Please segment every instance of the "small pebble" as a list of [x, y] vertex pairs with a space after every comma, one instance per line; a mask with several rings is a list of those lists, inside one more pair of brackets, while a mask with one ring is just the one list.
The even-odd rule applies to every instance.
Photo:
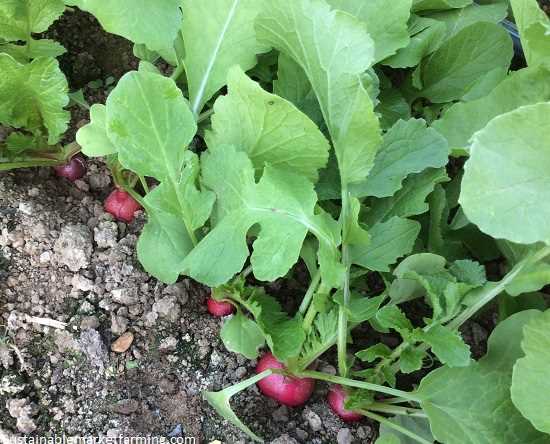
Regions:
[[111, 349], [114, 352], [119, 353], [123, 353], [127, 351], [131, 345], [134, 339], [134, 335], [130, 332], [126, 332], [113, 342]]

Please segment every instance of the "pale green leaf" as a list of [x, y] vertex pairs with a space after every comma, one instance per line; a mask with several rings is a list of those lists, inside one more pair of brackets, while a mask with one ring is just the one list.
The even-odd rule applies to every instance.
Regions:
[[[420, 76], [423, 88], [420, 94], [435, 103], [443, 103], [461, 98], [481, 83], [490, 91], [495, 86], [504, 78], [508, 70], [513, 54], [513, 47], [511, 38], [503, 27], [492, 23], [481, 22], [464, 28], [447, 41], [424, 61], [420, 68]], [[487, 85], [486, 79], [492, 79]]]
[[116, 148], [109, 138], [107, 133], [106, 114], [106, 107], [101, 104], [93, 104], [90, 109], [90, 123], [80, 128], [76, 135], [76, 142], [82, 147], [82, 151], [86, 156], [93, 157], [105, 156], [116, 153]]
[[396, 54], [383, 61], [384, 64], [394, 68], [400, 68], [413, 67], [419, 64], [422, 59], [436, 50], [444, 41], [446, 29], [443, 23], [430, 18], [413, 15], [409, 23], [410, 43], [404, 48], [398, 50]]
[[548, 437], [536, 431], [514, 406], [510, 397], [510, 386], [512, 382], [512, 369], [516, 360], [522, 356], [520, 341], [525, 324], [541, 314], [537, 311], [529, 310], [514, 315], [497, 325], [489, 339], [487, 355], [478, 362], [463, 368], [450, 368], [446, 366], [433, 371], [421, 381], [418, 394], [421, 398], [421, 406], [429, 418], [432, 431], [436, 439], [447, 444], [484, 444], [507, 443], [538, 444], [548, 443]]
[[386, 345], [382, 343], [378, 343], [376, 344], [356, 353], [355, 352], [355, 356], [362, 361], [371, 363], [380, 358], [387, 358], [391, 356], [392, 350]]
[[[423, 418], [403, 415], [399, 415], [389, 419], [389, 421], [412, 432], [426, 441], [425, 443], [433, 444], [435, 440], [431, 432], [429, 423], [427, 419]], [[396, 430], [390, 426], [385, 424], [380, 424], [380, 436], [374, 444], [418, 444], [417, 440]]]
[[470, 363], [470, 351], [469, 346], [465, 344], [459, 333], [452, 331], [446, 327], [439, 325], [433, 325], [427, 332], [423, 332], [421, 338], [430, 345], [432, 351], [437, 357], [439, 361], [451, 368], [456, 367], [467, 367]]
[[537, 429], [550, 435], [550, 404], [547, 399], [550, 392], [550, 309], [527, 323], [523, 330], [523, 340], [521, 345], [525, 355], [514, 364], [511, 391], [512, 400], [518, 409], [533, 425]]
[[416, 348], [410, 347], [403, 350], [399, 359], [399, 367], [401, 372], [405, 374], [409, 374], [421, 369], [423, 365], [423, 361], [426, 356], [426, 352]]
[[550, 228], [547, 222], [550, 215], [550, 206], [546, 205], [550, 178], [550, 118], [550, 103], [525, 106], [496, 118], [474, 136], [470, 159], [466, 162], [460, 200], [466, 216], [484, 232], [495, 238], [502, 238], [518, 243], [528, 244], [540, 241], [550, 243]]
[[304, 71], [317, 97], [334, 145], [343, 184], [350, 184], [364, 179], [372, 167], [376, 151], [381, 140], [379, 124], [373, 109], [373, 104], [361, 80], [361, 75], [370, 68], [374, 61], [374, 45], [363, 23], [347, 13], [331, 10], [327, 4], [320, 0], [273, 0], [266, 4], [265, 11], [260, 14], [256, 23], [256, 27], [259, 39], [291, 57]]
[[521, 106], [543, 102], [550, 101], [550, 71], [542, 67], [528, 68], [513, 72], [485, 97], [465, 103], [457, 103], [447, 110], [441, 119], [434, 122], [433, 127], [446, 137], [452, 150], [458, 154], [469, 147], [470, 140], [474, 133], [484, 128], [490, 120], [497, 116], [513, 110]]
[[220, 333], [220, 336], [227, 350], [234, 353], [239, 353], [249, 359], [256, 359], [259, 354], [259, 350], [265, 343], [265, 338], [260, 328], [257, 323], [243, 315], [240, 311], [233, 316], [225, 321]]
[[62, 14], [65, 8], [63, 0], [3, 0], [0, 6], [0, 38], [9, 41], [28, 41], [32, 33], [41, 33], [47, 30], [52, 23]]
[[370, 209], [366, 214], [365, 222], [370, 226], [380, 221], [385, 221], [394, 216], [405, 217], [422, 214], [428, 211], [429, 207], [425, 200], [433, 190], [435, 185], [449, 180], [444, 169], [428, 169], [421, 173], [412, 175], [404, 181], [402, 189], [397, 192], [394, 196], [380, 199], [373, 199], [370, 205]]
[[315, 182], [318, 176], [318, 170], [326, 165], [330, 147], [325, 137], [311, 120], [289, 102], [265, 91], [236, 66], [228, 72], [228, 81], [229, 93], [216, 101], [214, 108], [215, 113], [212, 119], [212, 131], [206, 134], [207, 146], [226, 144], [230, 144], [247, 153], [255, 168], [258, 178], [266, 164], [277, 166], [303, 175]]
[[65, 53], [66, 49], [60, 44], [54, 40], [46, 39], [36, 40], [32, 39], [27, 42], [27, 56], [31, 58], [46, 57], [57, 57]]
[[[238, 152], [233, 146], [213, 146], [203, 155], [202, 166], [203, 183], [217, 194], [219, 222], [185, 260], [185, 271], [194, 278], [210, 286], [216, 286], [225, 282], [242, 269], [249, 252], [246, 240], [248, 232], [253, 225], [259, 224], [261, 228], [253, 245], [254, 251], [251, 258], [254, 274], [259, 280], [272, 281], [286, 274], [290, 268], [298, 260], [302, 244], [308, 231], [312, 232], [329, 251], [336, 251], [339, 240], [335, 239], [334, 220], [329, 226], [326, 218], [314, 213], [317, 198], [311, 183], [306, 178], [267, 165], [259, 184], [255, 182], [253, 165], [244, 152]], [[336, 257], [333, 263], [321, 263], [321, 270], [337, 266]]]
[[67, 4], [75, 6], [94, 15], [98, 19], [104, 30], [110, 33], [119, 35], [137, 44], [144, 44], [152, 51], [173, 53], [171, 63], [175, 62], [174, 42], [182, 22], [182, 17], [180, 9], [181, 0], [165, 0], [152, 2], [148, 0], [120, 0], [108, 2], [101, 0], [66, 0]]
[[407, 25], [413, 0], [397, 0], [392, 2], [391, 11], [390, 15], [387, 10], [387, 0], [372, 0], [368, 1], [360, 0], [328, 0], [329, 5], [335, 8], [349, 13], [366, 23], [368, 32], [375, 44], [375, 61], [380, 61], [395, 53], [399, 48], [403, 48], [408, 44], [409, 40]]
[[400, 308], [395, 305], [387, 305], [380, 309], [376, 315], [376, 319], [381, 326], [385, 328], [390, 328], [400, 332], [405, 331], [409, 331], [413, 329], [411, 322], [401, 310]]
[[462, 8], [472, 4], [473, 0], [413, 0], [413, 11], [440, 10], [445, 10], [449, 9]]
[[351, 258], [352, 262], [370, 270], [385, 272], [389, 271], [389, 266], [395, 263], [397, 259], [411, 252], [417, 237], [420, 231], [420, 225], [418, 222], [398, 217], [393, 217], [385, 222], [379, 222], [369, 229], [369, 233], [371, 240], [369, 244], [365, 245], [351, 245], [350, 250]]
[[543, 11], [536, 0], [511, 0], [512, 11], [520, 34], [522, 46], [527, 62], [529, 66], [545, 65], [550, 68], [550, 34], [548, 30], [550, 26], [550, 19], [545, 11]]
[[60, 69], [57, 61], [52, 58], [44, 58], [36, 59], [24, 66], [7, 54], [0, 54], [0, 113], [0, 123], [18, 128], [25, 128], [33, 132], [40, 131], [45, 128], [48, 132], [48, 143], [53, 145], [58, 142], [68, 126], [70, 115], [64, 108], [69, 102], [67, 81]]
[[202, 109], [205, 103], [222, 87], [226, 84], [227, 70], [234, 65], [239, 65], [243, 71], [247, 71], [257, 63], [256, 54], [265, 52], [268, 48], [259, 44], [256, 40], [254, 28], [254, 21], [264, 4], [264, 0], [211, 0], [207, 2], [203, 0], [183, 0], [183, 7], [184, 21], [182, 29], [185, 46], [185, 57], [184, 61], [189, 89], [189, 95], [193, 112], [196, 116]]
[[376, 156], [373, 168], [365, 181], [352, 186], [351, 190], [354, 195], [360, 197], [366, 196], [385, 197], [391, 196], [401, 188], [403, 180], [412, 173], [419, 173], [428, 168], [436, 168], [443, 167], [448, 162], [449, 149], [446, 141], [437, 131], [426, 127], [426, 123], [421, 119], [411, 119], [407, 121], [399, 120], [384, 136], [383, 143]]

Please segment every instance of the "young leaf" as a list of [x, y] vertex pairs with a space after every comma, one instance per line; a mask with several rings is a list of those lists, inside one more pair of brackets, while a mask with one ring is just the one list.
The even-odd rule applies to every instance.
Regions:
[[536, 317], [526, 324], [523, 330], [523, 339], [521, 346], [526, 355], [515, 363], [513, 371], [511, 391], [512, 401], [518, 409], [533, 425], [539, 431], [550, 434], [550, 405], [548, 401], [548, 393], [550, 393], [550, 380], [547, 376], [550, 368], [550, 309]]
[[387, 358], [391, 356], [392, 350], [386, 345], [382, 343], [378, 343], [364, 350], [355, 353], [355, 356], [362, 361], [371, 363], [375, 361], [376, 359], [381, 358]]
[[253, 385], [264, 378], [269, 376], [272, 374], [272, 370], [268, 369], [263, 372], [229, 387], [219, 392], [203, 392], [203, 397], [217, 412], [219, 414], [245, 433], [252, 439], [257, 442], [263, 443], [264, 441], [250, 430], [246, 425], [241, 422], [230, 406], [230, 401], [231, 397]]
[[174, 49], [174, 42], [182, 22], [182, 17], [180, 9], [181, 0], [166, 0], [153, 2], [146, 0], [119, 0], [115, 2], [106, 2], [102, 0], [66, 0], [67, 4], [77, 7], [94, 15], [106, 31], [126, 38], [137, 44], [144, 44], [149, 50], [171, 54], [169, 62], [176, 64], [176, 57]]
[[445, 25], [441, 22], [430, 18], [412, 15], [409, 24], [410, 43], [404, 48], [398, 50], [396, 54], [383, 61], [384, 64], [394, 68], [402, 68], [413, 67], [419, 64], [423, 58], [434, 52], [443, 42], [445, 37]]
[[300, 359], [301, 366], [307, 366], [323, 353], [336, 343], [338, 324], [338, 309], [334, 309], [330, 311], [318, 313], [313, 324], [313, 328], [309, 333], [304, 343]]
[[466, 162], [460, 200], [466, 216], [484, 232], [496, 238], [503, 238], [514, 242], [527, 244], [541, 241], [550, 243], [550, 228], [546, 222], [550, 216], [550, 207], [546, 205], [547, 184], [549, 179], [550, 151], [550, 141], [548, 137], [550, 129], [550, 103], [522, 107], [496, 118], [474, 136], [470, 159]]
[[259, 356], [258, 350], [265, 345], [265, 339], [261, 329], [257, 323], [243, 315], [241, 312], [237, 312], [236, 314], [226, 321], [225, 321], [220, 333], [221, 338], [228, 351], [241, 354], [249, 359], [255, 359]]
[[[316, 196], [311, 181], [289, 172], [267, 165], [259, 184], [255, 182], [253, 165], [245, 153], [239, 152], [232, 146], [213, 146], [203, 156], [203, 183], [217, 194], [218, 202], [219, 222], [184, 261], [184, 269], [190, 276], [213, 287], [228, 281], [234, 274], [241, 270], [249, 253], [246, 241], [248, 231], [254, 224], [259, 224], [261, 229], [253, 245], [254, 251], [251, 258], [254, 274], [259, 280], [272, 281], [286, 274], [298, 259], [302, 244], [309, 229], [327, 252], [336, 252], [339, 239], [335, 239], [337, 223], [320, 214], [315, 215]], [[336, 266], [337, 257], [331, 262], [321, 262], [321, 271]]]
[[426, 356], [426, 352], [422, 350], [410, 347], [404, 350], [401, 355], [399, 359], [399, 367], [401, 372], [405, 374], [409, 374], [421, 369], [423, 365], [423, 361]]
[[[384, 295], [373, 297], [363, 297], [352, 293], [352, 296], [348, 305], [347, 310], [350, 322], [359, 324], [369, 320], [377, 314], [379, 307], [385, 299]], [[334, 296], [334, 301], [343, 307], [343, 296], [340, 291], [335, 298]]]
[[420, 74], [423, 87], [421, 95], [436, 103], [442, 103], [460, 99], [490, 76], [491, 80], [486, 92], [491, 91], [506, 75], [513, 53], [512, 41], [505, 29], [495, 24], [482, 22], [466, 27], [447, 41], [422, 63]]
[[391, 14], [387, 14], [387, 2], [384, 0], [373, 0], [369, 1], [355, 0], [328, 0], [329, 5], [334, 8], [347, 12], [366, 23], [368, 32], [375, 44], [375, 61], [380, 61], [395, 53], [398, 49], [406, 46], [409, 41], [407, 26], [408, 21], [412, 4], [412, 0], [399, 0], [392, 2], [392, 9]]
[[426, 127], [425, 121], [418, 119], [411, 119], [407, 121], [400, 120], [384, 135], [383, 142], [376, 156], [374, 166], [366, 180], [351, 187], [352, 192], [356, 197], [373, 196], [381, 198], [391, 196], [402, 187], [402, 182], [409, 174], [421, 172], [428, 168], [439, 168], [447, 164], [449, 152], [448, 145], [444, 138], [433, 129]]
[[429, 418], [432, 431], [436, 439], [447, 444], [476, 444], [521, 442], [527, 444], [544, 444], [548, 438], [535, 430], [531, 425], [515, 408], [510, 397], [510, 387], [512, 380], [512, 369], [516, 360], [522, 356], [520, 341], [523, 327], [531, 320], [540, 315], [539, 311], [529, 310], [514, 315], [497, 325], [489, 339], [487, 355], [478, 362], [462, 368], [450, 368], [446, 366], [432, 372], [422, 380], [418, 391], [422, 407]]
[[544, 10], [542, 10], [536, 0], [511, 0], [511, 4], [514, 17], [520, 33], [522, 46], [527, 62], [529, 66], [535, 66], [543, 64], [550, 68], [550, 34], [548, 30], [550, 26], [550, 19]]
[[476, 100], [463, 103], [457, 103], [447, 110], [441, 119], [434, 122], [433, 127], [439, 132], [446, 137], [453, 152], [459, 154], [469, 148], [470, 140], [474, 133], [482, 129], [495, 117], [513, 110], [521, 106], [550, 101], [550, 71], [542, 67], [528, 68], [513, 72], [492, 91], [484, 97]]
[[363, 24], [350, 15], [339, 11], [332, 11], [323, 0], [273, 0], [266, 4], [265, 11], [260, 14], [256, 23], [256, 27], [259, 39], [291, 57], [304, 71], [316, 94], [333, 142], [343, 184], [350, 184], [364, 179], [372, 167], [375, 154], [381, 139], [378, 120], [373, 110], [373, 104], [361, 80], [361, 74], [370, 68], [374, 60], [374, 45]]
[[351, 245], [350, 251], [352, 262], [370, 270], [379, 271], [390, 271], [388, 266], [395, 263], [398, 258], [410, 253], [413, 247], [420, 230], [420, 225], [418, 222], [398, 217], [393, 217], [387, 221], [375, 224], [369, 231], [370, 241], [367, 245]]
[[184, 19], [182, 29], [185, 46], [185, 57], [184, 61], [189, 89], [190, 100], [193, 113], [198, 115], [207, 101], [226, 83], [227, 71], [232, 65], [239, 65], [243, 71], [247, 71], [257, 63], [256, 54], [264, 52], [269, 48], [259, 45], [256, 39], [253, 25], [256, 17], [263, 6], [264, 2], [256, 0], [211, 0], [207, 2], [200, 0], [184, 0], [183, 5], [183, 11]]
[[107, 156], [116, 153], [116, 148], [109, 138], [107, 132], [107, 122], [106, 109], [105, 105], [99, 104], [93, 104], [90, 109], [90, 123], [79, 129], [76, 135], [76, 141], [82, 148], [82, 152], [89, 157], [94, 157]]
[[369, 227], [381, 221], [386, 221], [395, 216], [402, 217], [407, 217], [421, 214], [427, 212], [429, 207], [425, 201], [428, 196], [434, 189], [437, 184], [448, 181], [449, 179], [444, 169], [428, 169], [421, 173], [412, 175], [404, 181], [403, 186], [394, 196], [380, 199], [374, 199], [370, 204], [370, 210], [366, 213], [365, 222]]
[[50, 58], [41, 58], [33, 60], [30, 64], [23, 65], [7, 54], [0, 54], [0, 113], [0, 123], [18, 128], [24, 127], [34, 133], [41, 131], [44, 127], [48, 132], [48, 143], [53, 145], [59, 141], [62, 134], [66, 131], [70, 117], [69, 112], [63, 109], [69, 102], [67, 81], [60, 69], [57, 60]]
[[441, 325], [432, 325], [427, 332], [423, 332], [421, 335], [422, 340], [429, 344], [433, 353], [436, 355], [440, 362], [451, 368], [456, 367], [467, 367], [470, 363], [470, 351], [469, 346], [465, 344], [459, 334]]
[[248, 77], [239, 67], [234, 67], [228, 74], [228, 95], [220, 97], [214, 105], [215, 114], [212, 118], [212, 131], [206, 134], [207, 146], [230, 144], [247, 153], [255, 168], [257, 177], [260, 177], [265, 164], [274, 165], [306, 176], [313, 182], [317, 182], [318, 170], [325, 166], [328, 158], [329, 144], [324, 136], [310, 119], [287, 101], [265, 91]]
[[376, 315], [376, 319], [382, 327], [386, 328], [390, 328], [400, 332], [413, 330], [412, 324], [400, 308], [395, 305], [388, 305], [379, 310]]
[[63, 0], [18, 0], [16, 1], [4, 1], [0, 8], [0, 39], [8, 41], [28, 41], [32, 33], [41, 33], [47, 30], [56, 19], [63, 14], [65, 7]]

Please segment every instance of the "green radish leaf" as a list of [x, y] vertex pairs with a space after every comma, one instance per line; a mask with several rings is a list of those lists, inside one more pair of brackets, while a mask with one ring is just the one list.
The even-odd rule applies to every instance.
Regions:
[[451, 368], [456, 367], [466, 367], [471, 363], [469, 346], [465, 344], [459, 333], [453, 331], [441, 325], [434, 325], [427, 331], [421, 334], [422, 340], [430, 345], [432, 351], [437, 357], [439, 361]]
[[434, 122], [433, 127], [439, 132], [446, 137], [453, 152], [458, 155], [469, 149], [471, 137], [478, 131], [482, 129], [495, 117], [513, 110], [521, 106], [550, 101], [550, 71], [542, 67], [528, 68], [513, 72], [492, 91], [484, 97], [476, 100], [463, 103], [457, 103], [447, 110], [441, 119]]
[[174, 43], [182, 22], [182, 17], [180, 9], [182, 0], [166, 0], [153, 2], [146, 0], [119, 0], [115, 2], [106, 2], [102, 0], [66, 0], [66, 3], [93, 14], [107, 32], [119, 35], [137, 44], [143, 44], [150, 50], [169, 54], [169, 63], [176, 64], [176, 56], [174, 48]]
[[387, 358], [391, 356], [392, 350], [386, 345], [382, 343], [378, 343], [359, 352], [355, 353], [355, 356], [362, 361], [371, 363], [380, 358]]
[[[431, 444], [435, 442], [435, 440], [431, 432], [429, 423], [427, 419], [423, 418], [400, 415], [389, 419], [390, 422], [406, 429], [425, 440], [426, 442]], [[386, 424], [380, 424], [380, 436], [374, 444], [417, 444], [418, 441], [398, 431]]]
[[107, 131], [107, 122], [106, 109], [105, 105], [99, 104], [93, 104], [90, 109], [90, 123], [80, 128], [76, 135], [76, 141], [82, 148], [82, 152], [89, 157], [94, 157], [107, 156], [116, 153], [116, 148], [109, 138]]
[[31, 33], [41, 33], [47, 30], [59, 16], [63, 14], [65, 7], [63, 0], [11, 0], [3, 2], [0, 6], [0, 39], [8, 41], [28, 41]]
[[545, 65], [550, 68], [550, 19], [545, 11], [543, 11], [536, 0], [511, 0], [512, 11], [521, 37], [522, 48], [529, 66]]
[[385, 222], [379, 222], [369, 229], [370, 243], [366, 245], [351, 245], [350, 252], [352, 262], [370, 270], [377, 271], [386, 272], [390, 271], [389, 266], [395, 263], [397, 259], [411, 252], [421, 227], [418, 222], [398, 217], [393, 217]]
[[444, 137], [431, 128], [427, 128], [425, 121], [418, 119], [411, 119], [407, 121], [400, 120], [384, 135], [383, 142], [376, 156], [374, 166], [366, 180], [351, 187], [352, 193], [358, 197], [370, 196], [381, 197], [387, 197], [391, 196], [402, 187], [402, 182], [409, 174], [421, 172], [428, 168], [437, 168], [445, 166], [448, 161], [449, 149]]
[[547, 377], [550, 371], [550, 309], [527, 323], [523, 330], [523, 339], [521, 346], [526, 355], [515, 363], [513, 371], [511, 391], [512, 401], [525, 418], [529, 420], [538, 431], [550, 434], [550, 406], [548, 402], [548, 394], [550, 390], [550, 379]]
[[413, 11], [440, 10], [463, 8], [473, 3], [473, 0], [413, 0]]
[[267, 3], [264, 11], [258, 16], [256, 27], [259, 40], [274, 47], [292, 58], [304, 71], [317, 97], [334, 145], [343, 184], [349, 184], [363, 180], [372, 168], [376, 151], [381, 141], [379, 122], [374, 112], [371, 99], [361, 80], [361, 74], [370, 68], [374, 61], [374, 45], [367, 32], [365, 25], [347, 13], [331, 10], [326, 3], [319, 0], [274, 0]]
[[318, 313], [316, 317], [311, 330], [308, 334], [306, 340], [303, 345], [302, 352], [300, 356], [300, 363], [308, 365], [329, 348], [336, 343], [338, 327], [338, 309], [334, 309], [330, 311]]
[[405, 374], [409, 374], [421, 369], [423, 365], [423, 360], [427, 355], [425, 351], [418, 349], [409, 347], [404, 350], [401, 355], [399, 359], [399, 367], [401, 372]]
[[241, 354], [249, 359], [256, 359], [259, 355], [259, 349], [265, 345], [265, 338], [262, 331], [257, 323], [243, 315], [240, 311], [233, 316], [225, 321], [220, 333], [221, 338], [228, 351]]
[[448, 181], [449, 179], [444, 169], [428, 169], [421, 173], [412, 175], [404, 181], [403, 186], [394, 196], [380, 199], [375, 199], [370, 202], [370, 208], [365, 217], [365, 222], [369, 227], [381, 221], [386, 221], [395, 216], [400, 217], [406, 217], [418, 215], [427, 212], [429, 208], [426, 199], [437, 184]]
[[67, 81], [60, 69], [57, 60], [50, 58], [41, 58], [33, 60], [30, 64], [23, 65], [7, 54], [0, 54], [0, 113], [0, 123], [18, 128], [25, 128], [34, 133], [39, 133], [45, 128], [48, 132], [48, 143], [52, 145], [58, 142], [68, 126], [70, 115], [64, 108], [69, 104], [68, 87]]
[[449, 268], [450, 273], [455, 276], [457, 280], [476, 287], [484, 285], [487, 281], [485, 269], [483, 265], [471, 260], [456, 260]]
[[234, 65], [239, 65], [244, 72], [255, 66], [257, 62], [256, 55], [267, 51], [268, 47], [260, 45], [256, 40], [254, 28], [254, 20], [264, 5], [264, 1], [252, 0], [213, 0], [206, 2], [202, 0], [183, 0], [183, 11], [184, 19], [182, 29], [183, 37], [185, 44], [185, 57], [184, 61], [189, 89], [189, 95], [193, 114], [198, 115], [206, 102], [212, 98], [216, 92], [226, 84], [227, 70]]
[[216, 411], [219, 414], [245, 433], [253, 440], [262, 443], [265, 441], [255, 434], [244, 424], [239, 419], [230, 406], [230, 400], [233, 396], [272, 374], [272, 370], [269, 369], [263, 372], [218, 392], [203, 392], [203, 397]]
[[[380, 306], [385, 301], [385, 296], [383, 295], [372, 297], [363, 297], [352, 293], [347, 309], [350, 322], [358, 324], [369, 320], [376, 315]], [[334, 297], [334, 301], [341, 306], [344, 306], [342, 292], [340, 292]]]
[[510, 397], [510, 388], [512, 381], [512, 369], [516, 360], [522, 356], [520, 344], [523, 327], [530, 321], [540, 315], [539, 311], [529, 310], [514, 315], [497, 325], [489, 339], [487, 355], [478, 362], [462, 368], [450, 368], [446, 366], [433, 371], [422, 380], [417, 393], [421, 399], [421, 405], [430, 420], [431, 429], [436, 439], [447, 444], [481, 444], [517, 442], [528, 444], [542, 444], [548, 442], [548, 438], [534, 429], [529, 422], [515, 408]]
[[392, 7], [391, 14], [387, 14], [387, 2], [384, 0], [372, 0], [367, 2], [360, 0], [327, 0], [328, 4], [335, 9], [337, 9], [347, 12], [366, 23], [369, 34], [373, 40], [375, 45], [375, 60], [380, 61], [395, 53], [400, 48], [407, 46], [409, 39], [407, 24], [410, 14], [412, 4], [412, 0], [400, 0], [392, 2]]
[[412, 15], [409, 24], [408, 31], [411, 37], [409, 45], [404, 48], [398, 50], [396, 54], [383, 61], [384, 64], [394, 68], [403, 68], [414, 67], [420, 63], [422, 59], [435, 51], [443, 42], [445, 38], [445, 28], [444, 23], [430, 18]]
[[410, 321], [402, 311], [400, 308], [394, 305], [389, 305], [380, 309], [376, 315], [376, 319], [380, 325], [384, 328], [390, 328], [395, 330], [399, 332], [404, 332], [411, 331], [413, 327]]
[[484, 84], [485, 94], [490, 91], [506, 76], [513, 53], [512, 41], [504, 28], [496, 24], [483, 22], [466, 27], [447, 41], [436, 51], [424, 61], [420, 67], [420, 76], [423, 87], [420, 95], [435, 103], [444, 103], [461, 98], [484, 82], [490, 79], [489, 84]]
[[550, 216], [550, 207], [545, 206], [550, 167], [550, 140], [548, 136], [550, 129], [550, 103], [522, 107], [496, 118], [474, 136], [470, 159], [466, 163], [460, 198], [460, 202], [468, 219], [474, 223], [484, 232], [495, 238], [507, 239], [513, 242], [527, 244], [538, 242], [550, 243], [550, 229], [546, 222]]
[[32, 58], [32, 59], [40, 57], [51, 57], [55, 58], [65, 53], [66, 49], [62, 45], [55, 41], [49, 39], [45, 39], [37, 40], [32, 39], [27, 42], [28, 57]]
[[316, 197], [312, 183], [305, 178], [267, 165], [260, 181], [256, 185], [253, 164], [244, 152], [238, 152], [233, 146], [212, 146], [202, 157], [204, 185], [214, 191], [218, 199], [217, 210], [220, 221], [184, 261], [184, 271], [197, 280], [213, 287], [226, 282], [236, 273], [241, 270], [249, 254], [246, 240], [248, 232], [253, 225], [259, 224], [261, 229], [253, 245], [254, 251], [251, 258], [254, 274], [260, 280], [271, 281], [285, 275], [298, 259], [306, 235], [310, 230], [320, 241], [320, 260], [321, 272], [331, 276], [338, 268], [337, 247], [340, 243], [338, 235], [338, 223], [325, 214], [315, 214]]
[[[124, 167], [142, 175], [156, 178], [162, 183], [144, 199], [144, 205], [150, 217], [138, 245], [138, 255], [145, 268], [158, 279], [168, 283], [174, 283], [183, 267], [182, 262], [194, 245], [194, 232], [204, 224], [210, 215], [215, 199], [213, 192], [199, 190], [196, 186], [199, 169], [198, 157], [186, 149], [196, 132], [196, 124], [187, 102], [173, 80], [147, 70], [125, 74], [106, 101], [106, 125], [108, 138], [116, 149], [119, 160]], [[88, 135], [87, 131], [100, 130], [103, 109], [99, 108], [99, 122], [93, 121], [90, 127], [83, 127], [85, 140]]]
[[247, 153], [255, 168], [256, 176], [260, 177], [265, 165], [274, 165], [306, 176], [313, 182], [317, 182], [318, 170], [326, 165], [330, 147], [327, 140], [312, 121], [289, 102], [265, 91], [239, 68], [235, 67], [229, 71], [227, 82], [229, 91], [228, 95], [220, 97], [214, 105], [215, 114], [212, 118], [212, 131], [206, 134], [207, 146], [230, 144]]

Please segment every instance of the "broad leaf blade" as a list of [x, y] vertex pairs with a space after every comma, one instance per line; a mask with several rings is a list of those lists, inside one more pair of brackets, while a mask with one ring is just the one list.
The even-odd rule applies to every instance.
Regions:
[[56, 60], [52, 58], [44, 58], [36, 59], [24, 66], [7, 54], [0, 54], [0, 113], [0, 122], [18, 128], [23, 127], [33, 132], [39, 132], [45, 128], [48, 132], [48, 143], [53, 144], [57, 143], [68, 126], [70, 115], [64, 108], [69, 102], [67, 81]]
[[550, 71], [542, 67], [528, 68], [513, 72], [485, 97], [472, 101], [456, 104], [447, 110], [441, 119], [434, 122], [433, 127], [446, 137], [452, 150], [457, 154], [469, 148], [471, 137], [478, 131], [482, 129], [495, 117], [513, 110], [521, 106], [550, 101]]
[[91, 157], [107, 156], [116, 153], [116, 148], [109, 138], [107, 132], [107, 122], [106, 109], [105, 105], [99, 104], [93, 104], [90, 109], [90, 123], [80, 128], [76, 135], [77, 143], [82, 147], [82, 151], [86, 156]]
[[477, 363], [463, 368], [455, 368], [443, 367], [432, 372], [423, 379], [417, 392], [422, 399], [421, 405], [429, 418], [433, 434], [438, 441], [450, 444], [484, 444], [521, 442], [527, 444], [542, 444], [548, 442], [548, 438], [537, 431], [530, 424], [515, 408], [510, 398], [510, 387], [512, 379], [512, 368], [516, 360], [521, 357], [520, 340], [522, 330], [525, 324], [541, 313], [531, 309], [514, 315], [499, 324], [489, 338], [488, 354]]
[[460, 201], [467, 217], [483, 231], [495, 238], [503, 238], [518, 243], [528, 244], [540, 241], [550, 243], [550, 230], [547, 221], [550, 216], [550, 208], [547, 204], [550, 163], [550, 140], [548, 136], [550, 129], [550, 103], [522, 107], [496, 118], [474, 136], [470, 159], [466, 162]]
[[0, 6], [0, 38], [9, 41], [27, 41], [31, 33], [41, 33], [47, 30], [52, 23], [62, 14], [65, 8], [63, 0], [4, 0]]
[[260, 328], [257, 323], [238, 312], [224, 323], [220, 333], [221, 338], [228, 351], [241, 354], [249, 359], [256, 359], [259, 354], [259, 350], [265, 343], [265, 338]]
[[548, 30], [550, 26], [550, 19], [545, 12], [539, 7], [539, 3], [535, 0], [511, 0], [512, 9], [517, 26], [520, 33], [522, 46], [527, 62], [529, 66], [545, 65], [550, 68], [550, 34]]
[[266, 5], [265, 11], [260, 14], [256, 23], [256, 27], [259, 39], [291, 57], [304, 71], [317, 97], [334, 145], [342, 182], [348, 184], [364, 179], [372, 167], [375, 154], [381, 139], [378, 121], [374, 113], [371, 100], [361, 81], [361, 75], [370, 68], [374, 60], [374, 45], [366, 30], [365, 25], [350, 15], [339, 11], [333, 11], [321, 0], [273, 0]]
[[212, 131], [207, 133], [206, 138], [208, 146], [230, 144], [247, 153], [253, 164], [259, 178], [265, 165], [274, 165], [303, 175], [316, 182], [319, 169], [325, 166], [328, 158], [329, 144], [323, 135], [312, 121], [289, 102], [265, 91], [248, 77], [240, 68], [236, 67], [230, 70], [228, 77], [229, 94], [216, 100], [214, 108], [215, 113], [212, 119]]
[[66, 3], [77, 7], [94, 15], [107, 32], [119, 35], [139, 44], [144, 44], [152, 51], [171, 53], [171, 62], [175, 64], [174, 42], [181, 25], [182, 18], [180, 10], [181, 0], [165, 0], [152, 2], [148, 0], [119, 0], [115, 2], [106, 2], [102, 0], [67, 0]]
[[548, 401], [548, 393], [550, 393], [550, 348], [550, 309], [530, 321], [524, 326], [522, 348], [526, 356], [518, 360], [514, 366], [511, 391], [512, 400], [521, 413], [532, 423], [534, 427], [542, 432], [550, 434], [550, 405]]
[[184, 0], [183, 5], [184, 22], [182, 29], [185, 46], [185, 57], [184, 61], [189, 87], [190, 100], [193, 112], [196, 116], [200, 112], [204, 105], [226, 82], [227, 70], [234, 65], [239, 65], [245, 72], [257, 63], [256, 54], [265, 52], [267, 48], [257, 43], [254, 28], [254, 21], [264, 4], [263, 0], [213, 0], [206, 2], [202, 0]]
[[406, 46], [409, 42], [409, 37], [407, 27], [407, 22], [409, 18], [412, 4], [412, 0], [398, 0], [392, 2], [391, 14], [387, 12], [387, 0], [372, 0], [368, 1], [358, 0], [327, 0], [332, 7], [349, 13], [366, 23], [368, 32], [375, 44], [375, 61], [380, 61], [395, 53], [398, 49]]

